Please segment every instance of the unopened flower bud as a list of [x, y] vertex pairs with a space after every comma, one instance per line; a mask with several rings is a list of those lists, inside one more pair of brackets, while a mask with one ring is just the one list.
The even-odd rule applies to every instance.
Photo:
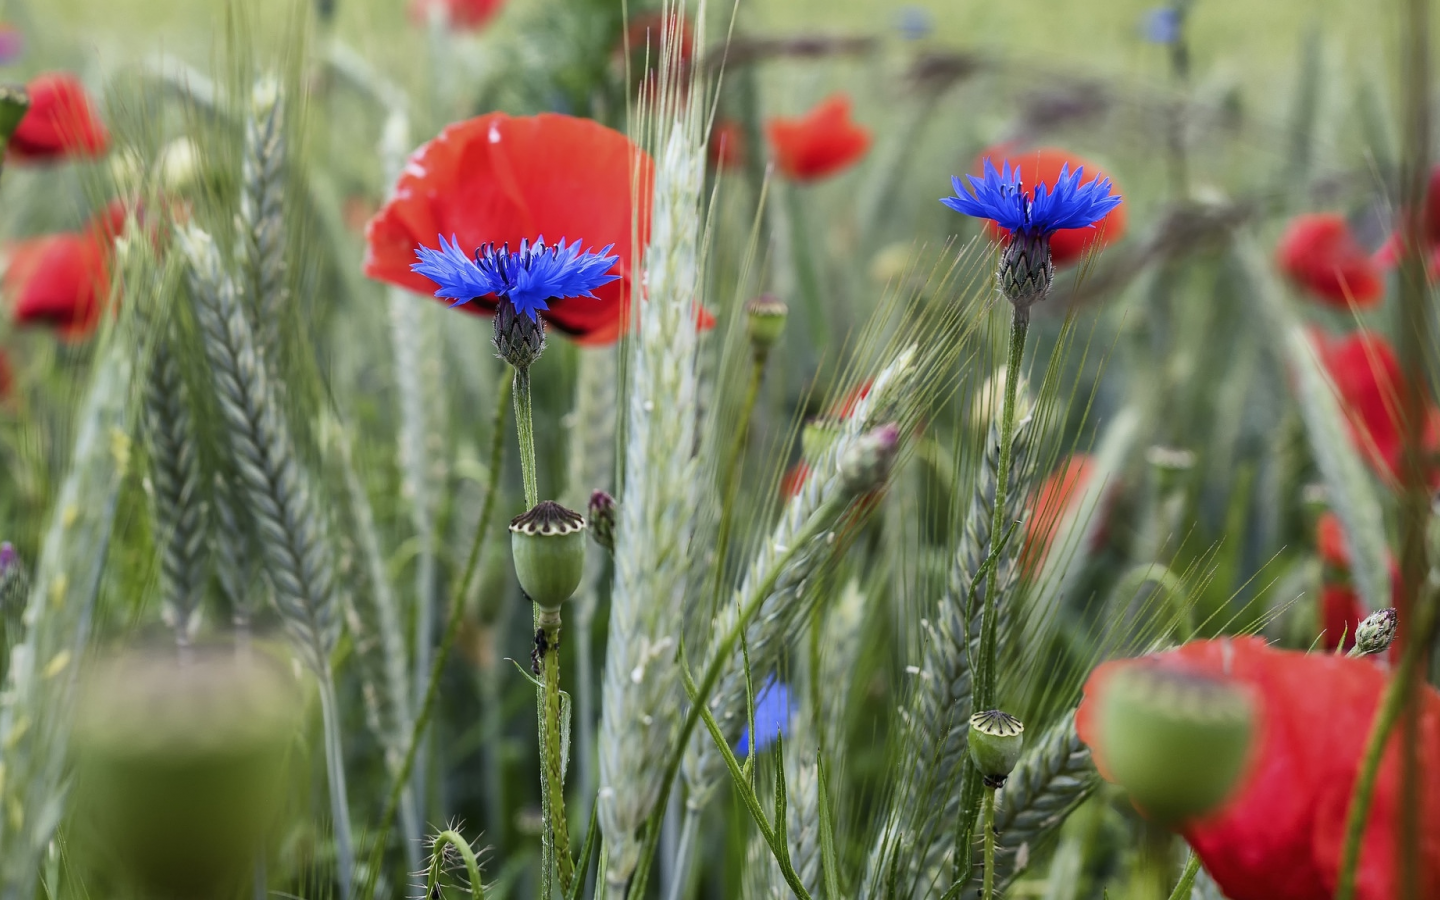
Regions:
[[517, 369], [527, 369], [544, 351], [546, 344], [544, 320], [538, 317], [532, 320], [527, 314], [518, 312], [509, 298], [501, 298], [493, 318], [493, 343], [501, 358]]
[[26, 89], [19, 85], [0, 85], [0, 147], [7, 143], [30, 107], [30, 98]]
[[1000, 788], [1017, 763], [1023, 746], [1023, 724], [1011, 715], [999, 710], [991, 710], [975, 714], [970, 718], [967, 739], [970, 757], [988, 787]]
[[617, 510], [616, 500], [604, 490], [594, 490], [591, 495], [588, 508], [591, 534], [595, 542], [607, 550], [613, 552]]
[[193, 140], [188, 137], [181, 137], [167, 143], [161, 150], [156, 164], [160, 182], [168, 193], [179, 195], [195, 185], [200, 169], [200, 154]]
[[1249, 695], [1229, 682], [1191, 673], [1139, 663], [1118, 671], [1104, 694], [1100, 715], [1104, 757], [1115, 781], [1125, 788], [1140, 809], [1164, 823], [1174, 824], [1206, 814], [1223, 804], [1239, 781], [1249, 752], [1253, 730], [1254, 707]]
[[1015, 233], [1002, 252], [998, 278], [1002, 291], [1019, 313], [1028, 317], [1029, 307], [1046, 296], [1053, 280], [1054, 267], [1051, 258], [1050, 237], [1045, 234], [1028, 234], [1022, 231]]
[[1398, 620], [1397, 610], [1393, 608], [1385, 608], [1371, 614], [1361, 621], [1355, 629], [1355, 644], [1349, 655], [1356, 656], [1369, 655], [1383, 652], [1389, 648], [1396, 635]]
[[832, 447], [841, 430], [841, 421], [831, 417], [815, 417], [806, 421], [801, 434], [802, 444], [802, 457], [809, 463], [815, 463]]
[[510, 522], [512, 538], [512, 554], [517, 577], [525, 594], [545, 612], [557, 612], [578, 586], [584, 569], [586, 521], [582, 516], [553, 501], [543, 501]]
[[236, 896], [249, 879], [270, 838], [279, 833], [276, 822], [292, 787], [286, 774], [287, 753], [301, 720], [295, 681], [260, 652], [238, 657], [231, 648], [200, 648], [183, 658], [171, 653], [128, 654], [101, 664], [85, 678], [76, 712], [73, 743], [76, 763], [74, 834], [111, 870], [133, 881], [136, 895], [163, 898]]
[[763, 357], [783, 333], [788, 315], [788, 306], [773, 295], [763, 295], [748, 301], [745, 307], [747, 330], [752, 349], [756, 356]]
[[899, 441], [899, 427], [892, 422], [877, 427], [859, 437], [852, 446], [847, 449], [840, 461], [840, 469], [848, 489], [858, 493], [869, 491], [881, 485], [888, 477], [898, 451]]

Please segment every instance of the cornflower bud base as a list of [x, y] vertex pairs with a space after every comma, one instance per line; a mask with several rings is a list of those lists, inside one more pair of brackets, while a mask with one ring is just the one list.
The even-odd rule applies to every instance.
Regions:
[[538, 317], [533, 319], [527, 314], [517, 311], [510, 298], [501, 298], [493, 319], [493, 343], [500, 357], [517, 369], [526, 369], [538, 359], [545, 349], [546, 341], [544, 321]]
[[1017, 314], [1028, 316], [1029, 307], [1046, 296], [1052, 284], [1054, 272], [1049, 236], [1044, 234], [1028, 234], [1022, 231], [1014, 234], [1002, 253], [997, 278], [1002, 291], [1015, 307]]

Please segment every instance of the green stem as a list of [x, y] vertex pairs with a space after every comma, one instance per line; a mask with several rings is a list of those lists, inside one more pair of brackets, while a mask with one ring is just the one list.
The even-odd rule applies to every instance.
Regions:
[[574, 865], [569, 846], [568, 824], [565, 811], [561, 731], [560, 677], [559, 656], [560, 617], [558, 612], [552, 613], [541, 612], [538, 617], [544, 635], [545, 645], [543, 668], [544, 693], [543, 746], [543, 763], [546, 774], [544, 787], [548, 793], [548, 812], [552, 841], [552, 851], [560, 883], [561, 894], [568, 896], [574, 874]]
[[538, 504], [538, 488], [537, 484], [530, 381], [528, 367], [514, 369], [513, 388], [514, 409], [520, 450], [526, 508], [530, 509]]
[[495, 413], [492, 419], [491, 442], [487, 491], [462, 577], [452, 593], [445, 631], [432, 661], [428, 687], [422, 704], [412, 725], [405, 755], [392, 783], [391, 789], [379, 822], [367, 869], [365, 888], [360, 895], [364, 900], [373, 900], [388, 835], [415, 762], [417, 749], [434, 710], [444, 665], [458, 635], [464, 608], [464, 602], [476, 572], [495, 505], [504, 445], [504, 413], [509, 399], [510, 385], [502, 380], [497, 391]]
[[717, 552], [710, 610], [716, 609], [724, 580], [725, 563], [732, 526], [735, 503], [734, 488], [754, 408], [757, 402], [765, 365], [768, 354], [761, 352], [753, 353], [750, 375], [737, 429], [724, 459], [721, 486], [722, 511], [717, 536]]
[[1190, 900], [1194, 884], [1200, 868], [1200, 857], [1192, 850], [1179, 880], [1170, 896], [1170, 900]]
[[1357, 871], [1362, 844], [1378, 774], [1388, 740], [1408, 700], [1416, 671], [1428, 645], [1435, 618], [1436, 596], [1433, 589], [1423, 598], [1423, 602], [1405, 640], [1401, 660], [1383, 693], [1379, 710], [1372, 724], [1361, 759], [1361, 767], [1352, 792], [1345, 825], [1345, 835], [1335, 900], [1352, 900], [1355, 894]]
[[986, 784], [983, 809], [984, 821], [984, 870], [983, 875], [982, 900], [994, 900], [995, 842], [995, 789]]
[[461, 856], [466, 866], [472, 900], [484, 900], [484, 892], [477, 859], [473, 850], [467, 841], [457, 831], [447, 830], [439, 833], [434, 840], [430, 864], [427, 871], [426, 897], [437, 898], [441, 896], [438, 885], [442, 871], [446, 846], [453, 847]]
[[811, 253], [809, 230], [806, 224], [800, 187], [791, 182], [782, 193], [786, 199], [786, 210], [791, 238], [791, 253], [797, 287], [799, 291], [815, 347], [829, 347], [829, 319], [821, 307], [821, 291], [819, 279]]
[[349, 813], [338, 707], [333, 680], [327, 664], [319, 679], [319, 694], [322, 712], [324, 738], [338, 872], [341, 898], [347, 900], [351, 897], [354, 872], [354, 858], [353, 841]]
[[[1029, 322], [1028, 311], [1016, 306], [1012, 319], [1001, 422], [999, 457], [997, 469], [990, 540], [993, 545], [1006, 530], [1005, 522], [1015, 426], [1015, 401]], [[997, 603], [998, 566], [992, 566], [987, 574], [981, 625], [979, 664], [975, 673], [972, 711], [982, 711], [995, 708], [997, 701], [998, 614]]]

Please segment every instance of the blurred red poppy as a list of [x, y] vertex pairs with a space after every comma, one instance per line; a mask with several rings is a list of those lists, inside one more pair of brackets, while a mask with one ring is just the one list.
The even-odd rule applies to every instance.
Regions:
[[30, 101], [30, 107], [19, 124], [8, 145], [8, 154], [16, 161], [47, 161], [71, 156], [94, 157], [104, 154], [108, 147], [108, 134], [79, 80], [68, 73], [51, 73], [38, 76], [27, 85]]
[[464, 30], [477, 30], [486, 25], [503, 7], [505, 0], [411, 0], [409, 9], [412, 21], [422, 25], [428, 23], [432, 14], [444, 15], [444, 21], [452, 27]]
[[873, 380], [868, 379], [851, 388], [840, 398], [827, 407], [825, 414], [826, 418], [837, 418], [841, 419], [851, 417], [859, 403], [867, 397], [873, 385]]
[[738, 120], [725, 119], [716, 122], [711, 135], [708, 149], [709, 160], [712, 167], [718, 170], [734, 170], [743, 168], [747, 157], [747, 145], [744, 127]]
[[1028, 578], [1041, 568], [1053, 542], [1060, 520], [1083, 493], [1093, 473], [1095, 458], [1086, 454], [1072, 454], [1064, 463], [1047, 477], [1039, 489], [1029, 500], [1029, 510], [1024, 523], [1024, 544], [1020, 557], [1021, 570]]
[[[991, 159], [998, 169], [1006, 159], [1019, 172], [1022, 184], [1028, 191], [1041, 182], [1053, 188], [1063, 166], [1068, 165], [1071, 172], [1084, 168], [1083, 181], [1110, 177], [1103, 169], [1079, 156], [1057, 148], [1042, 148], [1019, 153], [1003, 145], [984, 151], [976, 161], [974, 173], [980, 175], [985, 159]], [[1058, 267], [1083, 259], [1092, 249], [1107, 246], [1124, 236], [1127, 225], [1127, 204], [1120, 204], [1092, 227], [1057, 231], [1050, 239], [1052, 262]], [[1008, 240], [1008, 233], [993, 222], [987, 222], [986, 229], [992, 241]]]
[[1320, 516], [1316, 526], [1316, 545], [1322, 560], [1329, 566], [1341, 569], [1348, 569], [1351, 563], [1350, 553], [1346, 536], [1339, 518], [1332, 512], [1327, 511]]
[[11, 301], [13, 319], [20, 324], [49, 324], [67, 338], [80, 339], [89, 335], [99, 321], [101, 296], [109, 279], [108, 248], [101, 236], [93, 232], [54, 234], [18, 241], [9, 248], [3, 286]]
[[[1272, 649], [1257, 637], [1194, 641], [1176, 650], [1149, 657], [1104, 663], [1091, 674], [1075, 721], [1081, 738], [1091, 749], [1101, 774], [1106, 776], [1105, 735], [1099, 732], [1101, 699], [1114, 673], [1130, 665], [1155, 664], [1241, 683], [1258, 695], [1260, 706], [1251, 767], [1231, 799], [1215, 814], [1183, 824], [1182, 833], [1230, 900], [1318, 900], [1334, 895], [1347, 810], [1367, 736], [1386, 682], [1386, 673], [1371, 661]], [[1420, 897], [1440, 896], [1440, 754], [1420, 753], [1421, 777], [1416, 786], [1401, 785], [1398, 731], [1393, 734], [1380, 768], [1356, 882], [1358, 900], [1392, 900], [1397, 894], [1397, 813], [1404, 792], [1420, 790]], [[1440, 747], [1440, 695], [1429, 685], [1422, 688], [1419, 747]]]
[[[438, 249], [438, 236], [456, 237], [464, 249], [488, 242], [518, 244], [521, 239], [580, 240], [588, 250], [613, 244], [620, 279], [596, 290], [596, 299], [576, 298], [552, 301], [544, 316], [549, 323], [583, 343], [614, 342], [626, 325], [631, 284], [640, 263], [638, 256], [648, 240], [653, 168], [651, 158], [622, 135], [593, 121], [555, 114], [520, 117], [491, 113], [451, 125], [412, 156], [394, 189], [393, 196], [368, 224], [364, 271], [367, 276], [431, 296], [435, 283], [411, 271], [419, 244]], [[492, 315], [497, 301], [492, 297], [482, 297], [459, 308], [475, 314]]]
[[1345, 309], [1353, 305], [1361, 309], [1376, 306], [1383, 299], [1384, 283], [1379, 267], [1354, 238], [1345, 219], [1337, 213], [1301, 214], [1291, 220], [1277, 247], [1277, 260], [1282, 271], [1311, 297], [1324, 305]]
[[[1369, 331], [1360, 330], [1340, 338], [1332, 338], [1318, 331], [1314, 336], [1319, 358], [1335, 384], [1349, 421], [1352, 438], [1366, 460], [1380, 476], [1394, 482], [1399, 478], [1403, 438], [1400, 417], [1400, 391], [1403, 377], [1395, 350], [1384, 337]], [[1423, 436], [1425, 448], [1432, 457], [1440, 447], [1440, 413], [1431, 402]], [[1430, 481], [1435, 484], [1440, 471], [1432, 466]]]
[[1355, 589], [1348, 584], [1326, 584], [1321, 587], [1319, 597], [1319, 626], [1321, 630], [1321, 647], [1328, 652], [1338, 648], [1348, 651], [1355, 645], [1355, 636], [1357, 627], [1366, 614], [1364, 605]]
[[834, 94], [802, 117], [794, 118], [770, 118], [765, 125], [779, 170], [789, 179], [800, 182], [817, 181], [836, 174], [857, 162], [867, 153], [872, 141], [871, 131], [850, 120], [851, 100], [843, 94]]
[[0, 402], [2, 402], [10, 397], [13, 387], [13, 370], [7, 354], [0, 350]]

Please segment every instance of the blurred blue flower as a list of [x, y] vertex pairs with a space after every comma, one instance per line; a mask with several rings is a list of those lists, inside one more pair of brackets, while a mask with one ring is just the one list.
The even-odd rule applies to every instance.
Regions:
[[1111, 180], [1095, 178], [1082, 184], [1083, 166], [1070, 173], [1068, 163], [1063, 165], [1053, 188], [1043, 183], [1036, 185], [1032, 192], [1027, 192], [1020, 180], [1020, 173], [1006, 161], [998, 172], [988, 156], [984, 161], [984, 177], [967, 176], [971, 191], [966, 190], [960, 178], [951, 178], [955, 196], [942, 198], [940, 202], [952, 210], [974, 217], [993, 220], [1003, 229], [1027, 237], [1047, 236], [1059, 230], [1090, 227], [1121, 203], [1121, 196], [1111, 194]]
[[1141, 31], [1146, 41], [1159, 44], [1171, 44], [1179, 40], [1183, 23], [1183, 16], [1178, 8], [1171, 6], [1153, 8], [1147, 12], [1142, 20]]
[[916, 6], [904, 6], [897, 13], [897, 29], [905, 40], [915, 41], [923, 39], [932, 33], [934, 25], [933, 17], [930, 11], [922, 7]]
[[455, 300], [454, 307], [486, 295], [508, 298], [517, 310], [535, 321], [538, 311], [548, 309], [548, 300], [593, 296], [594, 289], [618, 279], [620, 275], [608, 274], [618, 258], [610, 254], [611, 244], [597, 252], [581, 252], [581, 242], [547, 245], [542, 235], [533, 244], [522, 239], [518, 252], [511, 252], [508, 242], [499, 248], [489, 242], [477, 250], [473, 259], [463, 253], [453, 235], [448, 243], [441, 235], [439, 251], [421, 245], [416, 251], [419, 261], [411, 269], [439, 284], [434, 296]]
[[0, 65], [7, 64], [17, 61], [23, 53], [24, 47], [24, 37], [20, 30], [9, 24], [0, 23]]
[[[765, 683], [756, 694], [754, 716], [757, 736], [756, 747], [757, 752], [765, 750], [779, 736], [786, 736], [789, 732], [791, 718], [796, 711], [796, 707], [791, 703], [788, 685], [772, 678]], [[735, 747], [736, 756], [743, 757], [749, 753], [749, 729], [747, 725]]]
[[6, 576], [11, 568], [15, 566], [18, 560], [18, 555], [9, 541], [0, 543], [0, 577]]

